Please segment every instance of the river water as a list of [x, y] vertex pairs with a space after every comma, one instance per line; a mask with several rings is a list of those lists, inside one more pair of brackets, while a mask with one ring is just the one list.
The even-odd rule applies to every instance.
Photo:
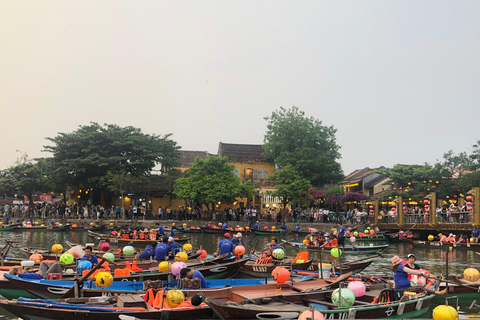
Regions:
[[[380, 274], [391, 275], [391, 265], [390, 260], [392, 256], [397, 255], [406, 260], [407, 254], [414, 253], [417, 258], [417, 264], [434, 274], [438, 275], [446, 273], [446, 263], [447, 257], [449, 262], [449, 273], [461, 274], [467, 268], [472, 267], [478, 269], [480, 258], [474, 251], [459, 250], [432, 249], [424, 247], [414, 247], [405, 243], [392, 243], [382, 253], [383, 257], [376, 257], [371, 265], [361, 273], [366, 274]], [[17, 241], [19, 245], [28, 245], [34, 247], [50, 247], [57, 242], [67, 248], [66, 241], [70, 241], [81, 244], [91, 242], [98, 246], [99, 242], [91, 240], [85, 231], [75, 232], [70, 231], [62, 232], [49, 232], [45, 231], [25, 232], [0, 232], [0, 244], [6, 240]], [[210, 254], [215, 252], [218, 241], [221, 239], [221, 235], [207, 234], [193, 234], [190, 242], [195, 250], [201, 246]], [[250, 249], [255, 247], [258, 252], [264, 249], [273, 237], [269, 236], [262, 236], [244, 235], [245, 245], [248, 253]], [[469, 305], [460, 305], [460, 319], [480, 319], [480, 309], [467, 310]], [[350, 255], [346, 254], [342, 256], [342, 261], [350, 261], [365, 257], [368, 255]], [[300, 249], [288, 245], [284, 245], [287, 255], [295, 256]], [[12, 248], [7, 256], [27, 258], [18, 249]], [[0, 317], [6, 319], [16, 319], [18, 318], [0, 308]], [[326, 262], [333, 261], [330, 254], [322, 253], [322, 259]], [[319, 252], [311, 252], [314, 258], [319, 258]], [[292, 240], [292, 235], [284, 235], [283, 239]], [[111, 246], [116, 250], [115, 244]], [[375, 245], [382, 242], [374, 242]], [[356, 245], [362, 245], [362, 243], [356, 243]], [[363, 243], [363, 245], [369, 245], [369, 243]], [[177, 236], [182, 235], [177, 232]], [[278, 238], [279, 243], [282, 238]]]

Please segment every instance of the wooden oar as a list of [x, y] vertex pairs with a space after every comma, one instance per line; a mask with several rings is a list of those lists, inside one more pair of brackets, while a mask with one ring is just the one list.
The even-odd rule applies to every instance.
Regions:
[[279, 243], [280, 246], [286, 244], [290, 242], [294, 242], [296, 240], [294, 237], [293, 239], [286, 241], [282, 241], [284, 242]]

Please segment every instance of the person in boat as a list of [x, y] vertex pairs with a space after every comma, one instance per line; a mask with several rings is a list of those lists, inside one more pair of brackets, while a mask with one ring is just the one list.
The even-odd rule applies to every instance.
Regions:
[[224, 234], [224, 239], [220, 240], [217, 247], [216, 256], [227, 254], [227, 258], [229, 258], [233, 255], [234, 257], [234, 252], [235, 248], [231, 240], [230, 241], [230, 236], [229, 232]]
[[207, 283], [202, 273], [199, 271], [195, 269], [187, 268], [183, 268], [182, 270], [181, 268], [180, 274], [182, 278], [195, 279], [200, 279], [201, 286], [202, 290], [204, 288], [208, 288]]
[[278, 245], [277, 240], [276, 238], [273, 238], [269, 244], [269, 246], [268, 251], [271, 255], [275, 249], [280, 249], [282, 248]]
[[297, 224], [295, 228], [295, 232], [297, 232], [301, 231], [300, 228], [299, 224]]
[[458, 241], [455, 243], [469, 243], [468, 237], [467, 235], [462, 233], [463, 234], [460, 234]]
[[142, 260], [148, 260], [155, 257], [155, 251], [157, 244], [157, 242], [153, 242], [152, 245], [147, 245], [144, 250], [144, 251], [139, 254], [136, 258]]
[[406, 265], [411, 269], [415, 270], [419, 270], [422, 268], [419, 265], [414, 262], [416, 262], [416, 258], [414, 254], [412, 253], [411, 253], [407, 255], [407, 263]]
[[338, 224], [338, 246], [340, 246], [344, 247], [344, 245], [346, 229], [340, 221]]
[[172, 255], [176, 255], [179, 251], [180, 253], [180, 248], [176, 242], [175, 242], [173, 237], [168, 237], [168, 244], [170, 245], [171, 253]]
[[235, 247], [239, 245], [244, 246], [244, 242], [242, 238], [243, 237], [242, 233], [238, 232], [235, 236], [235, 237], [232, 241], [232, 242], [234, 246]]
[[282, 228], [283, 230], [287, 231], [287, 226], [285, 221], [283, 221]]
[[173, 238], [175, 238], [175, 234], [173, 226], [171, 227], [173, 228], [171, 228], [169, 236]]
[[446, 242], [455, 243], [456, 241], [456, 235], [455, 235], [452, 233], [450, 233], [446, 240]]
[[257, 220], [253, 227], [254, 230], [258, 230], [259, 228], [259, 223]]
[[412, 287], [410, 281], [408, 277], [409, 274], [418, 275], [422, 276], [428, 279], [427, 273], [419, 270], [412, 269], [402, 263], [403, 262], [401, 258], [397, 256], [391, 258], [393, 273], [393, 277], [395, 285], [395, 288], [400, 289], [407, 291], [419, 293], [426, 292], [432, 294], [443, 295], [446, 293], [446, 289], [439, 291], [435, 291], [435, 285], [428, 286], [430, 287], [416, 286]]
[[478, 225], [474, 225], [471, 233], [471, 237], [473, 238], [473, 243], [479, 243], [480, 231], [477, 226]]
[[207, 224], [207, 228], [212, 228], [212, 224], [211, 221]]
[[86, 260], [91, 262], [92, 264], [92, 266], [94, 266], [99, 263], [98, 258], [94, 255], [92, 255], [93, 249], [91, 246], [88, 246], [85, 248], [84, 255], [81, 259], [82, 260]]
[[53, 219], [50, 221], [50, 225], [51, 227], [55, 226], [55, 223]]
[[156, 225], [158, 229], [158, 233], [162, 234], [160, 235], [165, 235], [165, 230], [163, 226], [158, 223], [156, 223]]
[[441, 242], [447, 242], [447, 236], [441, 233], [438, 234], [439, 240]]
[[168, 237], [164, 236], [163, 236], [161, 240], [162, 242], [157, 244], [155, 251], [155, 260], [160, 261], [164, 261], [168, 255], [171, 251], [171, 248], [169, 244], [168, 243]]
[[228, 223], [229, 222], [225, 221], [222, 226], [222, 229], [227, 230], [229, 228]]
[[412, 231], [408, 230], [405, 232], [405, 237], [408, 238], [413, 238], [413, 234]]

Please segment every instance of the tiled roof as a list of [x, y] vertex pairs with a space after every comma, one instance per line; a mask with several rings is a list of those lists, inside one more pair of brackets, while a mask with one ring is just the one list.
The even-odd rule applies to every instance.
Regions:
[[190, 151], [180, 150], [180, 156], [179, 161], [182, 167], [183, 166], [190, 166], [194, 161], [195, 157], [201, 157], [203, 160], [208, 154], [208, 152], [204, 151]]
[[218, 156], [225, 156], [229, 158], [243, 158], [258, 159], [263, 158], [262, 156], [263, 150], [262, 145], [236, 144], [232, 144], [219, 142]]

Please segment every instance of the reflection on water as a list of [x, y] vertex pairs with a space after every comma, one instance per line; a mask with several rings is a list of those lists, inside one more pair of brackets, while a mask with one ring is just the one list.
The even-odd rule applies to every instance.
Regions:
[[[382, 256], [375, 257], [373, 262], [362, 274], [380, 274], [391, 275], [391, 265], [390, 260], [392, 256], [397, 255], [404, 259], [410, 253], [414, 253], [417, 258], [417, 264], [434, 274], [438, 275], [446, 273], [446, 262], [448, 257], [448, 272], [460, 274], [468, 267], [478, 268], [479, 257], [474, 251], [445, 249], [435, 249], [424, 247], [414, 247], [405, 243], [393, 243], [382, 252]], [[94, 242], [97, 246], [100, 242], [91, 240], [85, 231], [50, 232], [42, 231], [34, 232], [0, 232], [0, 244], [7, 240], [16, 241], [18, 245], [37, 247], [50, 247], [58, 242], [67, 248], [66, 241], [84, 244], [88, 242]], [[202, 248], [211, 254], [215, 252], [219, 240], [223, 238], [223, 234], [196, 234], [191, 237], [191, 243], [195, 249]], [[265, 250], [272, 237], [270, 236], [256, 236], [243, 234], [247, 253], [253, 248], [257, 251]], [[460, 302], [460, 310], [459, 314], [461, 319], [480, 319], [480, 308], [467, 309], [471, 304], [465, 305]], [[342, 261], [349, 261], [363, 258], [370, 255], [350, 255], [346, 254], [342, 256]], [[287, 255], [293, 256], [301, 250], [288, 245], [284, 245]], [[27, 257], [14, 247], [9, 251], [9, 256], [22, 257]], [[339, 263], [338, 258], [335, 262], [329, 253], [322, 253], [322, 261]], [[0, 317], [7, 319], [16, 319], [18, 318], [0, 309]], [[319, 252], [310, 252], [313, 258], [319, 258]], [[286, 235], [282, 237], [287, 240], [292, 240], [292, 235]], [[369, 242], [363, 242], [364, 246], [370, 246]], [[372, 242], [373, 245], [383, 244], [380, 242]], [[116, 250], [118, 246], [112, 245], [112, 249]], [[301, 242], [303, 238], [294, 240]], [[363, 243], [355, 243], [357, 247]], [[449, 302], [454, 306], [453, 300]], [[182, 236], [179, 232], [176, 236]]]

